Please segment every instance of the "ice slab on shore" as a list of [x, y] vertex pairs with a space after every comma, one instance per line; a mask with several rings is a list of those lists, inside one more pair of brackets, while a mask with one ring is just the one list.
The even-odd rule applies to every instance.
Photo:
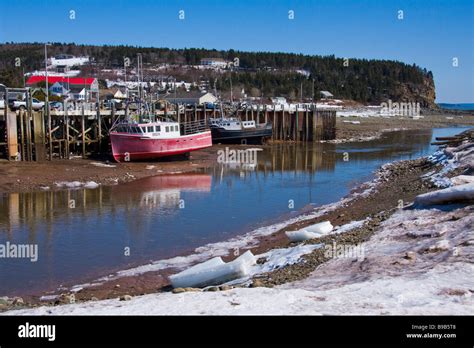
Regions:
[[461, 185], [465, 184], [474, 183], [474, 176], [470, 175], [459, 175], [450, 179], [452, 184], [455, 185]]
[[443, 204], [451, 202], [465, 202], [474, 200], [474, 182], [473, 183], [455, 186], [444, 189], [426, 193], [421, 195], [418, 195], [415, 199], [415, 205], [430, 205]]
[[171, 283], [174, 288], [183, 287], [203, 287], [211, 285], [218, 285], [231, 280], [244, 277], [249, 273], [250, 267], [256, 263], [255, 256], [249, 251], [248, 251], [229, 263], [224, 263], [221, 258], [215, 258], [194, 266], [189, 269], [169, 277]]
[[225, 264], [221, 257], [216, 257], [201, 263], [195, 265], [175, 275], [179, 275], [184, 276], [191, 274], [196, 273], [203, 270]]
[[318, 238], [327, 234], [331, 232], [333, 228], [332, 224], [328, 221], [323, 222], [319, 223], [305, 227], [297, 231], [287, 232], [285, 233], [291, 242], [298, 242]]
[[91, 165], [93, 165], [97, 167], [111, 168], [115, 168], [117, 166], [115, 165], [105, 163], [97, 162], [92, 162]]

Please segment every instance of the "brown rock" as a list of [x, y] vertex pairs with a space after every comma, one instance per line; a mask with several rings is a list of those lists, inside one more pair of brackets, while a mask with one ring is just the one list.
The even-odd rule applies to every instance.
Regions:
[[259, 287], [263, 287], [264, 285], [262, 281], [258, 279], [254, 279], [251, 285], [249, 286], [252, 288]]
[[187, 287], [183, 289], [187, 292], [198, 292], [202, 290], [198, 288], [189, 287]]
[[186, 290], [183, 288], [174, 288], [172, 291], [172, 293], [176, 294], [185, 292]]
[[23, 298], [19, 297], [15, 297], [13, 300], [12, 304], [15, 305], [23, 305], [24, 303], [24, 302]]
[[416, 253], [413, 251], [407, 251], [405, 255], [405, 259], [412, 260], [416, 260]]

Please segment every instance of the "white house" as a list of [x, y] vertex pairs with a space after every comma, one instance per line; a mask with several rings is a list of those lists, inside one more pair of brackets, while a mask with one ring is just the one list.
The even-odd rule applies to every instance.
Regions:
[[77, 93], [72, 93], [72, 98], [77, 101], [82, 101], [86, 100], [87, 92], [88, 91], [84, 88]]
[[209, 66], [219, 68], [224, 68], [227, 66], [228, 62], [227, 63], [224, 59], [218, 58], [205, 58], [201, 59], [201, 65], [205, 66]]
[[164, 99], [173, 104], [180, 104], [201, 105], [207, 103], [214, 103], [218, 100], [214, 95], [208, 92], [194, 91], [187, 92], [185, 91], [178, 91], [175, 96], [175, 93], [171, 93]]
[[118, 88], [114, 95], [114, 99], [126, 99], [127, 97], [126, 93], [124, 93], [119, 89]]
[[271, 100], [273, 104], [284, 105], [282, 104], [287, 104], [287, 102], [286, 98], [282, 97], [272, 97]]
[[61, 66], [65, 67], [80, 66], [89, 63], [89, 57], [76, 57], [72, 55], [64, 54], [60, 54], [50, 58], [50, 62], [53, 67]]

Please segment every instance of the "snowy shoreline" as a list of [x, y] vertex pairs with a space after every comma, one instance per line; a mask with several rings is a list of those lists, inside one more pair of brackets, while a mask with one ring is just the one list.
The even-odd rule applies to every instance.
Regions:
[[[50, 307], [48, 306], [4, 312], [8, 315], [63, 315], [118, 314], [210, 314], [214, 315], [237, 314], [324, 314], [332, 315], [357, 314], [474, 314], [474, 302], [472, 298], [474, 259], [474, 206], [464, 204], [450, 204], [441, 206], [412, 206], [408, 209], [399, 209], [383, 222], [369, 240], [363, 243], [364, 256], [361, 260], [353, 255], [333, 258], [321, 264], [305, 279], [290, 282], [270, 288], [262, 287], [249, 288], [237, 287], [224, 291], [188, 291], [177, 294], [167, 292], [131, 297], [123, 301], [111, 299]], [[375, 180], [362, 185], [362, 192], [354, 193], [338, 202], [321, 207], [312, 213], [297, 217], [285, 222], [262, 228], [230, 241], [212, 244], [196, 249], [199, 253], [189, 258], [175, 258], [119, 272], [123, 277], [170, 267], [182, 269], [211, 257], [226, 255], [236, 246], [245, 250], [258, 241], [258, 237], [269, 235], [290, 225], [317, 217], [348, 204], [351, 200], [368, 195], [386, 180], [385, 174], [393, 163], [381, 168]], [[464, 185], [467, 177], [472, 179], [474, 143], [443, 149], [428, 158], [442, 170], [422, 176], [421, 181], [429, 181], [438, 186], [446, 187]], [[448, 174], [457, 170], [464, 174], [449, 178]], [[297, 262], [304, 253], [297, 254], [293, 261]], [[473, 189], [468, 189], [468, 198], [472, 199]], [[280, 251], [274, 249], [274, 256]]]

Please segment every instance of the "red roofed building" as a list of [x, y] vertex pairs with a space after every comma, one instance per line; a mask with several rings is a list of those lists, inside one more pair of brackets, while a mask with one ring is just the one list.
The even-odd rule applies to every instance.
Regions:
[[[48, 84], [52, 85], [58, 82], [64, 85], [79, 87], [86, 87], [94, 91], [98, 89], [98, 81], [96, 78], [82, 77], [74, 77], [52, 76], [48, 76]], [[32, 75], [25, 84], [28, 86], [32, 86], [37, 84], [41, 82], [46, 82], [46, 77], [42, 75], [41, 76], [37, 75]]]
[[[56, 84], [61, 84], [65, 88], [71, 92], [71, 97], [82, 100], [86, 99], [87, 101], [89, 93], [97, 93], [98, 96], [99, 86], [97, 78], [83, 77], [75, 77], [53, 76], [48, 76], [48, 87], [51, 91], [51, 87]], [[26, 85], [30, 87], [35, 86], [40, 83], [45, 83], [47, 78], [43, 75], [33, 75], [27, 80]]]

